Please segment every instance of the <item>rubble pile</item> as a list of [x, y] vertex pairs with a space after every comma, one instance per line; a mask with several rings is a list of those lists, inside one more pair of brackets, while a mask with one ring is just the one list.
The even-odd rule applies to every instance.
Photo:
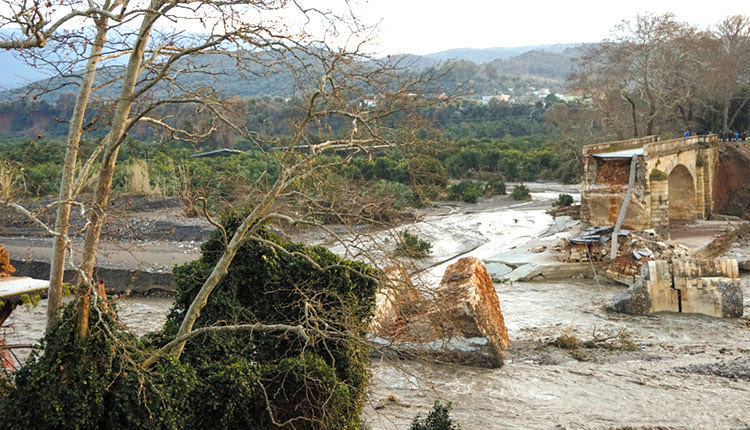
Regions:
[[[671, 260], [677, 258], [687, 258], [690, 254], [689, 250], [683, 245], [667, 240], [662, 240], [653, 230], [635, 231], [621, 229], [618, 233], [617, 256], [608, 266], [606, 274], [610, 279], [630, 286], [640, 274], [643, 264], [658, 259]], [[568, 240], [562, 239], [554, 248], [560, 261], [569, 262], [609, 261], [610, 243], [613, 229], [612, 225], [587, 228], [580, 236]]]
[[612, 307], [615, 311], [627, 313], [642, 314], [665, 311], [672, 312], [697, 313], [726, 318], [742, 317], [744, 310], [744, 299], [739, 277], [739, 271], [736, 259], [705, 260], [701, 259], [677, 258], [671, 261], [663, 260], [650, 261], [642, 266], [641, 273], [631, 287], [615, 296]]
[[402, 355], [427, 357], [446, 362], [455, 362], [486, 367], [498, 367], [502, 365], [505, 351], [510, 343], [494, 285], [481, 261], [473, 257], [466, 257], [449, 266], [433, 296], [428, 298], [421, 297], [402, 268], [393, 267], [386, 270], [387, 285], [378, 295], [378, 303], [372, 329], [375, 343], [379, 349], [392, 350]]
[[580, 220], [581, 208], [580, 204], [573, 204], [566, 206], [554, 206], [546, 211], [546, 213], [554, 217], [564, 216], [568, 216], [575, 220]]

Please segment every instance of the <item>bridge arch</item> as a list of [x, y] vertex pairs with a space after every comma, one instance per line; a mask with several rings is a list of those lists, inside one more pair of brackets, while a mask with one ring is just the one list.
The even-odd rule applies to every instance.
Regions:
[[680, 220], [687, 220], [695, 218], [697, 213], [696, 208], [696, 197], [695, 180], [689, 169], [684, 164], [677, 164], [670, 172], [668, 178], [668, 187], [669, 219]]

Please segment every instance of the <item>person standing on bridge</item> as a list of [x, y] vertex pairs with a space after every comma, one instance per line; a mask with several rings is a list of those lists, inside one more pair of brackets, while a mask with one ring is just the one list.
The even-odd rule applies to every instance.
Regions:
[[684, 138], [685, 136], [686, 138], [691, 136], [691, 134], [689, 130], [686, 130], [684, 134]]

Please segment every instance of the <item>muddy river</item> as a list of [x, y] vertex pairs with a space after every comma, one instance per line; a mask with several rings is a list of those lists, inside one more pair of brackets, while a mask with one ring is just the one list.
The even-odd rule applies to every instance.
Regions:
[[[622, 286], [580, 279], [566, 281], [495, 284], [512, 343], [505, 366], [497, 370], [411, 361], [374, 360], [372, 387], [365, 417], [371, 429], [404, 429], [418, 412], [424, 416], [436, 399], [453, 402], [452, 416], [466, 429], [586, 428], [653, 427], [671, 428], [750, 429], [750, 319], [732, 320], [682, 314], [634, 316], [611, 313], [605, 307]], [[434, 282], [452, 260], [463, 254], [485, 258], [520, 245], [546, 231], [553, 219], [543, 211], [558, 192], [576, 193], [574, 188], [533, 186], [534, 200], [519, 205], [502, 196], [486, 200], [475, 206], [444, 205], [427, 212], [417, 224], [402, 227], [417, 230], [433, 242], [433, 255], [418, 266], [426, 283]], [[172, 299], [128, 297], [119, 301], [120, 316], [127, 326], [139, 335], [162, 325]], [[565, 331], [583, 339], [624, 333], [636, 346], [634, 351], [587, 349], [580, 362], [567, 351], [547, 344]], [[43, 333], [45, 302], [32, 309], [18, 308], [6, 323], [6, 343], [32, 343]], [[750, 315], [750, 278], [744, 277], [745, 314]], [[382, 245], [387, 234], [360, 242]], [[346, 255], [344, 246], [335, 250]]]

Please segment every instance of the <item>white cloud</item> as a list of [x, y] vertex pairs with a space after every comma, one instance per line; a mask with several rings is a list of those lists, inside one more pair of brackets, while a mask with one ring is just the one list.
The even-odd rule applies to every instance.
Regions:
[[729, 15], [740, 14], [750, 14], [750, 0], [716, 0], [709, 2], [689, 2], [682, 0], [631, 0], [616, 2], [586, 0], [572, 1], [548, 1], [528, 0], [502, 1], [480, 0], [446, 1], [406, 0], [371, 0], [360, 3], [361, 15], [369, 22], [380, 22], [380, 41], [378, 51], [391, 54], [407, 52], [421, 54], [462, 47], [481, 48], [499, 46], [509, 47], [514, 46], [557, 43], [592, 42], [608, 37], [610, 30], [623, 19], [630, 19], [639, 13], [675, 13], [678, 19], [704, 28], [715, 23]]

